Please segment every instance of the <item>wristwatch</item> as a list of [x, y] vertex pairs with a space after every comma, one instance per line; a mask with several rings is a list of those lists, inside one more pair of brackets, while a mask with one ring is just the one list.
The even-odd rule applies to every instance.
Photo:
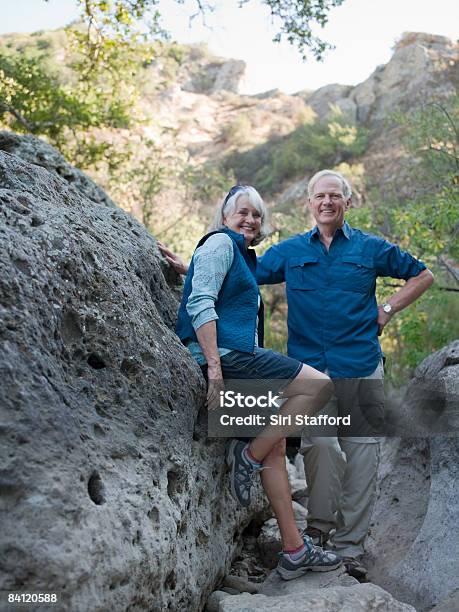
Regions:
[[387, 314], [393, 314], [393, 307], [390, 305], [392, 304], [385, 302], [387, 303], [383, 303], [382, 306], [383, 311]]

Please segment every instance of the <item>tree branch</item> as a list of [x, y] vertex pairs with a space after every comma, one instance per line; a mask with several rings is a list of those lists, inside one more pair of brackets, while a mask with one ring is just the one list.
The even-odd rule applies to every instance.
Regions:
[[459, 269], [454, 267], [448, 263], [448, 262], [444, 257], [440, 257], [439, 259], [441, 263], [453, 277], [456, 281], [457, 282], [459, 283]]
[[18, 111], [8, 104], [3, 101], [0, 101], [0, 109], [4, 110], [14, 116], [17, 121], [28, 131], [32, 133], [37, 129], [37, 123], [31, 123]]

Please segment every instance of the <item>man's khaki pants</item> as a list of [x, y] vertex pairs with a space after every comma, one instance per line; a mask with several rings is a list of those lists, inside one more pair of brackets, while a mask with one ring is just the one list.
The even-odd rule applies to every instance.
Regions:
[[[309, 493], [308, 508], [308, 525], [326, 532], [337, 529], [330, 542], [337, 553], [343, 556], [357, 557], [364, 552], [364, 541], [368, 533], [376, 495], [376, 484], [380, 453], [378, 437], [360, 437], [312, 436], [309, 428], [308, 437], [302, 436], [300, 452], [304, 455], [305, 470]], [[335, 416], [348, 414], [350, 409], [352, 421], [352, 406], [358, 406], [363, 413], [382, 415], [384, 407], [383, 369], [382, 362], [370, 376], [358, 379], [335, 380], [335, 396], [323, 410], [322, 413]], [[371, 379], [370, 385], [360, 381]]]

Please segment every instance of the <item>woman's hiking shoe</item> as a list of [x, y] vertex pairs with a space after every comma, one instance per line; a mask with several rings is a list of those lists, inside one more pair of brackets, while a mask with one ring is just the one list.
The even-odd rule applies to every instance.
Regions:
[[250, 491], [253, 484], [253, 477], [264, 468], [261, 464], [253, 465], [245, 456], [244, 450], [247, 444], [238, 440], [232, 440], [227, 450], [226, 461], [230, 469], [230, 490], [233, 497], [238, 502], [244, 507], [250, 506]]
[[305, 536], [304, 541], [306, 549], [305, 555], [296, 562], [291, 560], [281, 553], [281, 557], [277, 567], [277, 570], [283, 580], [291, 580], [301, 576], [308, 571], [324, 572], [336, 569], [342, 564], [342, 559], [337, 555], [329, 551], [325, 551], [321, 548], [314, 545], [309, 537]]
[[349, 557], [343, 557], [343, 562], [347, 573], [351, 576], [359, 580], [365, 579], [367, 574], [367, 569], [357, 558]]

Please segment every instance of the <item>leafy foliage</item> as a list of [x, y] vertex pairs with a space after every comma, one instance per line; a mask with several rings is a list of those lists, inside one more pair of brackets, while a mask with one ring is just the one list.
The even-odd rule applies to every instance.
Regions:
[[124, 128], [129, 126], [131, 120], [126, 106], [118, 99], [108, 96], [104, 97], [97, 88], [90, 88], [87, 83], [78, 83], [72, 87], [62, 85], [56, 77], [45, 72], [39, 60], [18, 55], [10, 56], [0, 53], [0, 117], [11, 130], [45, 136], [65, 154], [75, 164], [81, 166], [90, 166], [106, 155], [109, 148], [109, 143], [98, 141], [95, 136], [86, 132], [91, 128], [107, 127], [112, 128]]
[[[88, 58], [90, 62], [99, 61], [98, 55], [106, 40], [114, 40], [128, 52], [131, 44], [143, 40], [147, 41], [168, 35], [161, 26], [161, 16], [159, 10], [159, 0], [78, 0], [82, 10], [82, 18], [87, 25]], [[323, 28], [328, 21], [328, 12], [334, 7], [340, 6], [345, 0], [262, 0], [270, 9], [273, 20], [279, 29], [273, 40], [278, 43], [283, 37], [297, 47], [305, 59], [310, 52], [318, 61], [323, 58], [325, 52], [333, 46], [321, 39], [313, 33], [313, 26], [317, 25]], [[194, 11], [190, 13], [190, 21], [199, 16], [205, 21], [206, 16], [215, 10], [216, 3], [197, 0]], [[240, 7], [251, 0], [239, 0]], [[177, 0], [177, 4], [185, 4], [185, 0]]]
[[[76, 0], [81, 10], [81, 23], [66, 28], [67, 40], [71, 57], [69, 78], [64, 83], [44, 60], [53, 41], [47, 37], [37, 40], [35, 56], [16, 55], [0, 50], [0, 122], [14, 130], [46, 137], [64, 153], [69, 160], [81, 167], [90, 167], [102, 161], [108, 162], [113, 158], [112, 166], [116, 168], [125, 157], [117, 155], [110, 143], [93, 131], [99, 128], [129, 128], [136, 114], [140, 121], [138, 102], [142, 68], [148, 65], [158, 53], [158, 41], [167, 39], [168, 35], [162, 27], [158, 0]], [[264, 0], [271, 10], [272, 16], [280, 22], [280, 30], [276, 40], [285, 35], [290, 42], [297, 45], [304, 55], [308, 49], [319, 60], [329, 45], [313, 35], [311, 27], [314, 23], [325, 25], [329, 9], [340, 4], [344, 0]], [[205, 16], [215, 6], [197, 1], [195, 15]], [[176, 64], [181, 61], [177, 55]]]
[[287, 181], [324, 167], [336, 166], [363, 152], [366, 145], [366, 131], [348, 123], [338, 112], [331, 119], [322, 121], [312, 121], [304, 124], [287, 136], [274, 138], [244, 153], [236, 152], [228, 156], [223, 165], [227, 169], [231, 168], [239, 181], [254, 184], [267, 196], [279, 191]]
[[[457, 239], [459, 230], [459, 139], [458, 135], [459, 115], [459, 98], [454, 97], [443, 103], [428, 104], [408, 114], [396, 114], [395, 119], [406, 128], [405, 147], [419, 162], [413, 165], [412, 180], [414, 186], [411, 199], [387, 201], [377, 209], [363, 208], [351, 211], [349, 218], [350, 222], [363, 229], [381, 234], [422, 259], [435, 274], [436, 284], [414, 304], [397, 315], [386, 329], [382, 338], [383, 348], [390, 359], [392, 381], [400, 383], [424, 357], [459, 336], [458, 299], [459, 284], [458, 279], [459, 244]], [[377, 288], [379, 302], [386, 299], [397, 289], [397, 282], [382, 279]]]
[[278, 42], [285, 36], [289, 43], [298, 47], [304, 59], [306, 59], [308, 51], [312, 52], [316, 59], [321, 60], [326, 50], [332, 48], [330, 44], [322, 40], [313, 34], [311, 24], [316, 23], [322, 27], [324, 27], [328, 21], [328, 13], [331, 8], [341, 5], [344, 0], [317, 0], [313, 1], [305, 0], [265, 0], [265, 3], [270, 7], [272, 15], [279, 19], [282, 25], [279, 33], [275, 36], [274, 40]]

